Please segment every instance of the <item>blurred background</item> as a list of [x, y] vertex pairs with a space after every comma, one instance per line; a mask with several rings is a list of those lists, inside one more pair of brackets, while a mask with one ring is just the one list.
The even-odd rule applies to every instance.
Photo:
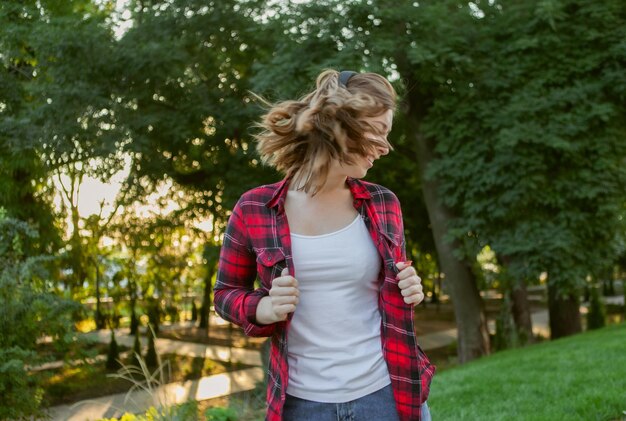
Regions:
[[[315, 76], [325, 69], [379, 72], [391, 81], [401, 95], [390, 139], [396, 150], [378, 162], [365, 179], [390, 187], [402, 201], [408, 252], [422, 278], [428, 298], [416, 310], [418, 336], [452, 331], [451, 340], [433, 347], [432, 359], [443, 368], [461, 365], [500, 350], [521, 347], [624, 321], [626, 248], [626, 7], [623, 0], [436, 1], [348, 0], [293, 1], [283, 0], [0, 0], [0, 356], [0, 420], [36, 415], [44, 408], [129, 389], [127, 385], [108, 386], [110, 374], [150, 347], [151, 328], [160, 339], [251, 350], [263, 349], [262, 341], [248, 339], [213, 313], [211, 299], [222, 234], [233, 204], [245, 190], [282, 177], [260, 163], [251, 134], [263, 108], [252, 92], [272, 101], [296, 98], [314, 89]], [[205, 358], [200, 362], [173, 352], [170, 363], [179, 370], [169, 380], [186, 380], [247, 367], [243, 362]]]

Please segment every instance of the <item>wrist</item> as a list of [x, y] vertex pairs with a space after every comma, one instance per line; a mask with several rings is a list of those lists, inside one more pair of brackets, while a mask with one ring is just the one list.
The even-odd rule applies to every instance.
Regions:
[[272, 306], [271, 297], [265, 295], [259, 302], [257, 306], [256, 313], [256, 320], [258, 324], [263, 325], [268, 325], [276, 322], [275, 317], [272, 310]]

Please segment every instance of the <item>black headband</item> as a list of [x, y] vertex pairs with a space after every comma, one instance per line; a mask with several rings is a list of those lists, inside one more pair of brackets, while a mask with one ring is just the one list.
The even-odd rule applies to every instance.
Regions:
[[339, 85], [345, 87], [347, 87], [348, 80], [353, 76], [357, 74], [357, 72], [351, 71], [341, 71], [339, 75]]

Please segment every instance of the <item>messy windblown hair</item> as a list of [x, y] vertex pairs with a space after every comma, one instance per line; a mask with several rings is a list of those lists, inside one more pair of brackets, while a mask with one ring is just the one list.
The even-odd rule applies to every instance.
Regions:
[[304, 191], [316, 193], [325, 183], [332, 160], [338, 160], [349, 165], [354, 163], [355, 155], [368, 156], [377, 146], [392, 149], [381, 126], [369, 124], [369, 118], [378, 116], [390, 110], [395, 110], [396, 100], [396, 93], [392, 86], [383, 76], [373, 73], [357, 73], [349, 78], [345, 86], [339, 83], [339, 72], [332, 70], [326, 70], [317, 77], [315, 90], [298, 100], [290, 100], [272, 104], [265, 103], [269, 109], [257, 126], [261, 131], [255, 135], [257, 142], [257, 149], [263, 162], [274, 167], [288, 177], [296, 177], [295, 182], [302, 186]]

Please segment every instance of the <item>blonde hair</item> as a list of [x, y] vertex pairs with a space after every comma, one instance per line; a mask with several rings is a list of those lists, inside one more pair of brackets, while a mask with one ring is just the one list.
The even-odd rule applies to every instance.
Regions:
[[[315, 90], [298, 100], [290, 100], [273, 104], [265, 103], [269, 109], [257, 126], [261, 131], [255, 135], [257, 142], [257, 149], [263, 162], [274, 167], [288, 177], [297, 176], [297, 182], [305, 192], [313, 191], [313, 195], [325, 184], [332, 159], [349, 165], [354, 163], [354, 155], [368, 156], [377, 146], [393, 149], [380, 126], [369, 124], [369, 118], [378, 116], [390, 110], [395, 110], [396, 102], [396, 93], [393, 87], [383, 76], [373, 73], [357, 73], [350, 77], [345, 86], [339, 83], [339, 72], [332, 70], [326, 70], [317, 77]], [[383, 139], [366, 138], [365, 133], [372, 133]]]

